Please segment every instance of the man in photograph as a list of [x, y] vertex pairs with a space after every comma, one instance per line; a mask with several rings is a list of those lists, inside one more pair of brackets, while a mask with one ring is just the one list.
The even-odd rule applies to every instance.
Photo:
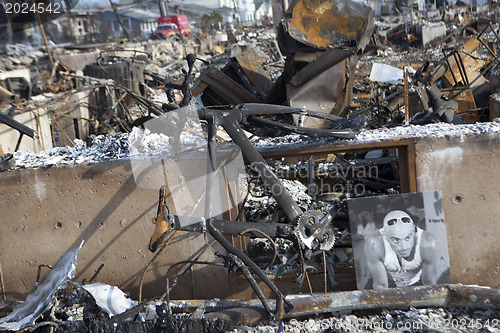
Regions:
[[436, 238], [431, 234], [415, 225], [412, 218], [405, 212], [400, 210], [393, 210], [384, 217], [382, 228], [365, 239], [364, 249], [367, 267], [372, 279], [372, 288], [377, 289], [392, 287], [402, 287], [414, 285], [435, 285], [442, 272], [439, 268], [439, 255]]

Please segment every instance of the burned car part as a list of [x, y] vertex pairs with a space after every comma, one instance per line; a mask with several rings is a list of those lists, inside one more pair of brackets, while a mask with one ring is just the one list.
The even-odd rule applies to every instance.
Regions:
[[[281, 52], [287, 57], [284, 71], [281, 78], [276, 84], [286, 91], [286, 103], [293, 107], [304, 107], [308, 109], [340, 116], [346, 113], [351, 103], [355, 73], [358, 56], [365, 48], [373, 32], [374, 25], [371, 8], [357, 2], [348, 0], [323, 0], [319, 1], [301, 0], [292, 3], [285, 16], [278, 26], [278, 41]], [[321, 121], [306, 121], [303, 126], [317, 128], [324, 128], [328, 125]], [[294, 120], [297, 124], [301, 120], [294, 116]]]
[[344, 0], [323, 0], [316, 2], [309, 0], [295, 1], [289, 8], [284, 20], [280, 22], [278, 30], [278, 39], [281, 51], [285, 55], [292, 54], [300, 50], [304, 49], [304, 46], [324, 50], [328, 48], [339, 47], [349, 47], [354, 46], [363, 50], [368, 43], [373, 31], [374, 24], [370, 8], [354, 1]]

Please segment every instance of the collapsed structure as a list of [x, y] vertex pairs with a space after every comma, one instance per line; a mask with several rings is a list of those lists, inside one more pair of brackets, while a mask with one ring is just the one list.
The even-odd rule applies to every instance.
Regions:
[[[4, 190], [5, 214], [12, 222], [1, 236], [2, 253], [8, 253], [1, 263], [2, 310], [11, 313], [0, 320], [0, 329], [11, 330], [49, 326], [64, 330], [118, 323], [126, 330], [135, 325], [143, 330], [171, 328], [188, 324], [174, 313], [186, 313], [206, 331], [235, 329], [236, 325], [251, 325], [276, 319], [292, 330], [290, 319], [322, 314], [348, 313], [359, 310], [389, 308], [392, 316], [412, 316], [413, 309], [403, 313], [394, 308], [455, 306], [481, 309], [481, 324], [498, 315], [498, 266], [497, 234], [493, 218], [470, 231], [471, 208], [477, 200], [488, 217], [498, 195], [494, 187], [486, 185], [497, 161], [498, 123], [497, 22], [475, 19], [445, 36], [431, 37], [443, 24], [374, 23], [370, 8], [355, 2], [342, 0], [294, 1], [279, 25], [277, 39], [261, 30], [243, 30], [238, 44], [218, 46], [209, 52], [229, 50], [213, 57], [200, 54], [203, 43], [170, 40], [137, 44], [111, 50], [54, 54], [54, 63], [43, 57], [6, 58], [3, 68], [24, 63], [30, 67], [1, 72], [3, 111], [0, 115]], [[355, 289], [352, 234], [360, 234], [349, 228], [348, 199], [420, 191], [442, 191], [446, 215], [452, 282], [485, 285], [493, 288], [463, 287], [452, 285], [338, 293], [332, 291]], [[31, 294], [32, 281], [23, 281], [37, 266], [39, 283], [43, 266], [51, 269], [42, 284]], [[255, 298], [260, 301], [235, 301], [176, 303], [172, 299]], [[118, 286], [131, 294], [137, 304], [109, 285], [89, 284], [95, 280]], [[50, 241], [39, 254], [38, 235], [49, 235]], [[417, 44], [442, 46], [442, 54], [433, 48], [407, 50]], [[480, 171], [472, 181], [463, 175], [469, 167]], [[485, 237], [491, 242], [473, 251], [474, 242]], [[16, 248], [17, 239], [29, 239], [30, 247]], [[312, 293], [308, 299], [286, 295], [298, 292]], [[76, 291], [60, 288], [70, 280]], [[48, 266], [70, 249], [53, 269]], [[471, 321], [462, 311], [451, 315]], [[81, 313], [92, 313], [96, 320], [84, 319]], [[12, 305], [29, 294], [22, 306]], [[73, 275], [79, 250], [78, 273]], [[467, 247], [470, 257], [457, 251]]]

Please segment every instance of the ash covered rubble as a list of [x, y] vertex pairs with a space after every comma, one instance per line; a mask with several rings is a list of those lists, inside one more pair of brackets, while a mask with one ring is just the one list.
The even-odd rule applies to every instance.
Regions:
[[[430, 19], [409, 8], [396, 10], [396, 14], [375, 19], [368, 7], [348, 1], [323, 1], [319, 4], [305, 0], [294, 2], [278, 26], [277, 39], [271, 29], [249, 28], [228, 32], [229, 42], [221, 42], [222, 31], [213, 38], [189, 40], [184, 45], [178, 40], [108, 45], [104, 56], [98, 47], [84, 51], [58, 48], [54, 63], [37, 50], [21, 57], [5, 57], [0, 64], [5, 75], [1, 77], [2, 121], [18, 139], [8, 145], [1, 141], [3, 152], [13, 153], [17, 169], [77, 165], [131, 159], [130, 141], [142, 153], [151, 155], [173, 149], [169, 137], [143, 129], [146, 123], [192, 102], [197, 108], [215, 110], [222, 105], [234, 113], [250, 105], [261, 107], [261, 122], [253, 115], [245, 116], [241, 124], [258, 151], [296, 149], [333, 144], [337, 146], [426, 137], [459, 137], [486, 134], [498, 135], [500, 131], [499, 73], [497, 64], [498, 24], [494, 19], [473, 16], [468, 12], [457, 9], [441, 12], [439, 19]], [[404, 305], [380, 302], [380, 308], [357, 307], [346, 301], [345, 308], [292, 313], [269, 323], [269, 316], [281, 310], [271, 300], [256, 303], [213, 301], [214, 305], [188, 305], [178, 302], [147, 301], [133, 306], [113, 319], [82, 286], [74, 286], [55, 293], [50, 306], [28, 326], [37, 331], [165, 331], [288, 331], [292, 332], [343, 331], [347, 324], [352, 332], [387, 331], [401, 323], [405, 331], [482, 332], [499, 330], [498, 291], [491, 291], [496, 303], [468, 307], [466, 299], [451, 304], [435, 302], [416, 309], [418, 301]], [[352, 267], [346, 200], [355, 197], [393, 194], [401, 192], [397, 155], [384, 148], [378, 151], [334, 154], [325, 160], [304, 160], [291, 162], [276, 158], [267, 160], [270, 169], [309, 220], [334, 212], [332, 222], [323, 232], [331, 241], [320, 248], [311, 238], [309, 221], [294, 224], [287, 234], [269, 238], [255, 233], [246, 245], [246, 253], [266, 274], [280, 277], [290, 273], [297, 275], [296, 285], [309, 281], [308, 273], [319, 271], [325, 278], [325, 289], [335, 287], [335, 270], [340, 267]], [[260, 179], [251, 176], [260, 173], [247, 164], [248, 175], [242, 219], [260, 224], [289, 224], [289, 217]], [[188, 146], [199, 147], [205, 145], [205, 134], [181, 137]], [[249, 315], [251, 323], [244, 326], [245, 305], [259, 307], [263, 313]], [[273, 114], [264, 112], [274, 105], [289, 106], [290, 113]], [[224, 264], [229, 271], [245, 266], [233, 258], [232, 262], [225, 257]], [[310, 25], [319, 25], [334, 33], [325, 37]], [[86, 68], [70, 60], [72, 56], [88, 59]], [[183, 66], [187, 48], [197, 55], [187, 59], [192, 66]], [[243, 308], [241, 317], [232, 317], [228, 312], [237, 307]], [[312, 117], [305, 111], [316, 111], [326, 116]], [[218, 141], [234, 141], [222, 132]], [[340, 14], [334, 10], [339, 3], [345, 6]], [[366, 328], [365, 323], [375, 323], [377, 328]], [[376, 166], [377, 174], [370, 174], [370, 166]], [[314, 129], [305, 136], [303, 128]], [[463, 330], [455, 324], [468, 323]], [[406, 323], [418, 324], [408, 329]], [[297, 299], [286, 297], [294, 304]]]
[[[84, 242], [80, 246], [63, 255], [43, 281], [39, 283], [23, 303], [1, 302], [0, 312], [11, 312], [8, 316], [0, 317], [0, 329], [6, 331], [59, 332], [87, 331], [96, 332], [128, 332], [132, 331], [147, 332], [183, 332], [188, 331], [211, 332], [384, 332], [392, 331], [419, 332], [437, 331], [442, 332], [499, 332], [499, 317], [500, 291], [484, 287], [456, 285], [423, 286], [388, 289], [379, 291], [373, 290], [290, 296], [290, 300], [296, 308], [279, 321], [270, 321], [265, 311], [257, 309], [255, 301], [230, 300], [182, 301], [170, 301], [148, 300], [138, 304], [116, 287], [101, 283], [85, 284], [81, 285], [72, 281], [77, 267], [77, 255]], [[402, 291], [407, 294], [405, 298], [401, 298]]]

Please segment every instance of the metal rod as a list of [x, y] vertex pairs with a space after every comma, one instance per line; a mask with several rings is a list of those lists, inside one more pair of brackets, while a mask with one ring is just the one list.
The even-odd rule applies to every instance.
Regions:
[[98, 275], [104, 266], [104, 264], [101, 264], [98, 268], [94, 274], [90, 279], [88, 283], [92, 283]]
[[326, 251], [323, 250], [323, 261], [324, 279], [324, 293], [327, 294], [327, 272], [326, 255]]
[[356, 136], [357, 132], [350, 129], [338, 129], [340, 130], [332, 129], [309, 128], [290, 125], [275, 121], [255, 116], [252, 116], [247, 119], [254, 122], [287, 130], [292, 132], [309, 136], [314, 137], [328, 137], [349, 138], [353, 138]]
[[213, 184], [215, 176], [216, 166], [216, 137], [217, 125], [213, 117], [210, 119], [208, 119], [208, 143], [207, 152], [208, 156], [207, 163], [206, 180], [205, 203], [204, 215], [207, 219], [212, 217], [212, 200]]
[[0, 121], [8, 126], [13, 128], [20, 132], [21, 133], [28, 136], [32, 138], [35, 138], [35, 131], [32, 129], [21, 123], [17, 121], [12, 118], [0, 113]]
[[[269, 278], [248, 256], [238, 249], [231, 244], [219, 231], [213, 227], [211, 221], [207, 219], [207, 229], [211, 236], [215, 239], [229, 252], [233, 254], [239, 258], [262, 280], [277, 297], [284, 297], [277, 287], [273, 283]], [[286, 312], [290, 311], [294, 306], [286, 299], [284, 299], [284, 304]]]
[[469, 88], [474, 83], [485, 73], [488, 71], [499, 61], [500, 55], [499, 55], [495, 57], [495, 59], [490, 62], [479, 75], [477, 75], [475, 79], [467, 85], [462, 88], [459, 92], [456, 93], [451, 97], [447, 99], [451, 100], [455, 99], [458, 96], [465, 90]]
[[[293, 237], [293, 224], [277, 223], [266, 221], [256, 221], [250, 222], [238, 221], [236, 224], [234, 221], [226, 220], [216, 220], [212, 219], [212, 225], [225, 235], [240, 235], [243, 233], [251, 237], [260, 237], [262, 233], [267, 235], [271, 238], [289, 238]], [[184, 226], [180, 224], [178, 216], [169, 214], [168, 219], [174, 225], [173, 229], [178, 230], [194, 232], [203, 232], [203, 228], [200, 218], [195, 217], [191, 218], [185, 216], [181, 217], [187, 222]]]
[[[453, 54], [451, 53], [446, 56], [445, 60], [447, 64], [453, 79], [455, 83], [455, 86], [458, 82], [455, 75], [452, 67], [449, 61], [449, 57]], [[457, 65], [458, 67], [458, 64]]]
[[16, 144], [15, 151], [16, 152], [18, 151], [23, 137], [23, 133], [21, 133], [20, 132], [19, 137]]
[[468, 83], [467, 79], [466, 74], [464, 71], [464, 68], [462, 68], [461, 59], [457, 50], [453, 54], [454, 59], [459, 71], [462, 81], [465, 84], [463, 85], [467, 85]]
[[[204, 264], [207, 262], [198, 262], [198, 260], [205, 252], [209, 247], [215, 243], [215, 240], [208, 244], [208, 243], [203, 246], [203, 247], [193, 260], [190, 260], [189, 263], [188, 267], [186, 267], [184, 271], [175, 278], [171, 286], [169, 282], [166, 283], [168, 284], [167, 291], [166, 293], [169, 293], [176, 285], [180, 280], [191, 268], [194, 264]], [[167, 275], [166, 280], [169, 281], [169, 279], [168, 274], [171, 269], [179, 263], [174, 264], [170, 266], [170, 267], [167, 272]], [[186, 262], [184, 261], [184, 263], [188, 263]]]
[[[48, 43], [43, 25], [38, 10], [35, 10], [36, 15], [43, 39], [45, 44], [49, 59], [52, 65], [54, 65], [54, 61], [52, 57], [52, 56]], [[37, 1], [33, 0], [32, 0], [32, 4], [35, 5]]]
[[408, 92], [409, 90], [408, 73], [407, 69], [405, 67], [404, 74], [404, 94], [405, 114], [405, 124], [408, 125], [409, 123], [409, 99]]
[[258, 297], [265, 309], [267, 313], [271, 316], [273, 315], [269, 302], [268, 302], [258, 284], [246, 265], [236, 256], [232, 254], [228, 255], [228, 257], [238, 266], [249, 283], [254, 291], [255, 291]]

